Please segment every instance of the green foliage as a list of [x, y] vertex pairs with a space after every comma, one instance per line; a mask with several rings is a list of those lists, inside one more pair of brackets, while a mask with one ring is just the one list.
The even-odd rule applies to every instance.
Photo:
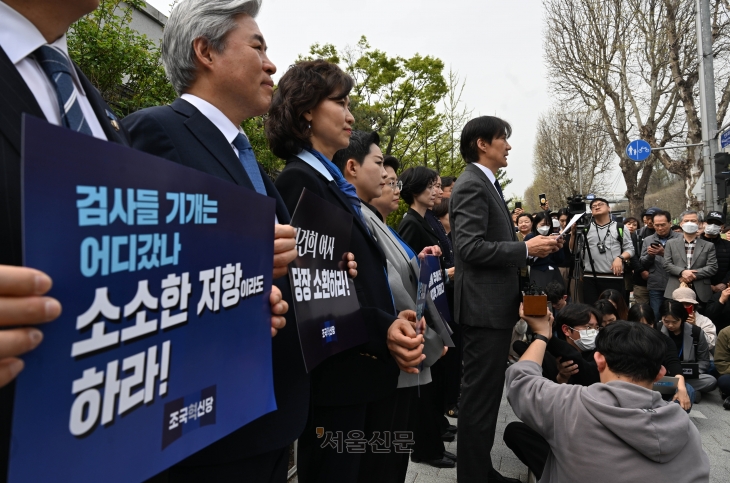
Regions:
[[308, 55], [300, 56], [299, 61], [320, 58], [337, 63], [355, 79], [355, 86], [351, 94], [351, 110], [355, 119], [355, 129], [378, 131], [381, 137], [381, 147], [386, 155], [393, 155], [401, 161], [401, 170], [417, 165], [423, 165], [435, 169], [444, 175], [458, 175], [464, 168], [455, 148], [464, 119], [457, 114], [461, 112], [461, 93], [463, 85], [451, 70], [447, 80], [444, 76], [444, 64], [440, 59], [416, 54], [408, 58], [397, 56], [392, 57], [380, 50], [372, 48], [363, 35], [354, 47], [346, 47], [340, 50], [332, 44], [315, 44], [310, 47]]
[[124, 3], [119, 0], [102, 0], [98, 8], [72, 25], [68, 37], [69, 54], [100, 92], [102, 96], [115, 110], [119, 115], [124, 116], [139, 109], [168, 103], [175, 99], [176, 93], [167, 79], [160, 58], [160, 48], [155, 42], [130, 27], [133, 9], [143, 7], [146, 3], [141, 0], [128, 0]]

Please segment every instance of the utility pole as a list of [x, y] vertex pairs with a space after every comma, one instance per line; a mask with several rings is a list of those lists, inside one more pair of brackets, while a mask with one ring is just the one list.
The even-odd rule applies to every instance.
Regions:
[[717, 139], [717, 121], [712, 41], [711, 22], [709, 0], [696, 0], [696, 14], [697, 42], [699, 65], [700, 102], [703, 146], [702, 150], [704, 166], [704, 181], [705, 213], [717, 209], [717, 190], [715, 182], [714, 161], [714, 155], [718, 152]]
[[[582, 139], [579, 135], [578, 142], [578, 156], [577, 160], [578, 162], [578, 174], [579, 192], [583, 197], [586, 193], [583, 192], [582, 178], [581, 157], [581, 149]], [[575, 122], [577, 128], [580, 129], [581, 127], [580, 123], [577, 118]], [[585, 132], [582, 133], [585, 134]]]

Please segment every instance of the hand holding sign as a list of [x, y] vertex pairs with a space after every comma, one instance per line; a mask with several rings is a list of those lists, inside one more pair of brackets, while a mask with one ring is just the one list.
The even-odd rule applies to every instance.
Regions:
[[401, 370], [408, 373], [416, 374], [420, 371], [416, 368], [426, 357], [423, 353], [423, 347], [424, 340], [423, 335], [417, 334], [415, 329], [416, 319], [416, 313], [410, 309], [399, 313], [399, 318], [395, 320], [388, 330], [387, 343], [389, 349], [396, 362]]
[[288, 271], [288, 265], [297, 258], [297, 254], [295, 237], [296, 235], [296, 229], [289, 225], [285, 225], [275, 224], [274, 255], [274, 268], [273, 275], [274, 279], [287, 275]]
[[[45, 273], [29, 268], [6, 266], [0, 266], [0, 326], [9, 326], [30, 325], [49, 322], [57, 318], [61, 312], [61, 305], [56, 299], [42, 296], [52, 287], [52, 281]], [[16, 357], [37, 347], [43, 339], [43, 334], [35, 328], [17, 328], [0, 331], [0, 388], [14, 379], [24, 366], [24, 362]]]
[[271, 336], [273, 337], [277, 335], [278, 331], [285, 327], [286, 323], [286, 320], [284, 316], [288, 310], [288, 304], [282, 297], [281, 291], [273, 284], [270, 297], [271, 311], [272, 315], [271, 320]]

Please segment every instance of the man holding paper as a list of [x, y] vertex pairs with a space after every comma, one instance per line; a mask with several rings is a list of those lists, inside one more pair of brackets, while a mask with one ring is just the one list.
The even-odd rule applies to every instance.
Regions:
[[463, 358], [464, 368], [460, 406], [458, 478], [460, 482], [483, 482], [486, 474], [489, 481], [508, 481], [493, 468], [490, 453], [494, 438], [512, 330], [519, 317], [520, 293], [518, 269], [526, 266], [528, 257], [544, 257], [562, 248], [562, 238], [537, 236], [526, 242], [517, 242], [512, 221], [496, 176], [498, 169], [506, 167], [510, 146], [507, 140], [511, 133], [511, 126], [501, 119], [483, 115], [468, 122], [462, 131], [460, 151], [468, 166], [456, 182], [451, 197], [449, 214], [454, 242], [455, 269], [455, 318], [462, 328]]

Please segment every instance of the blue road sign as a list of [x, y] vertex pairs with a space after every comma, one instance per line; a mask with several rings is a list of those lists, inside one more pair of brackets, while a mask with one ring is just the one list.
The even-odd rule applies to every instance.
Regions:
[[634, 161], [639, 162], [644, 160], [648, 158], [651, 153], [651, 148], [648, 142], [641, 140], [632, 141], [627, 147], [626, 150], [628, 157]]
[[728, 146], [730, 146], [730, 130], [726, 130], [721, 136], [721, 148], [723, 149]]

